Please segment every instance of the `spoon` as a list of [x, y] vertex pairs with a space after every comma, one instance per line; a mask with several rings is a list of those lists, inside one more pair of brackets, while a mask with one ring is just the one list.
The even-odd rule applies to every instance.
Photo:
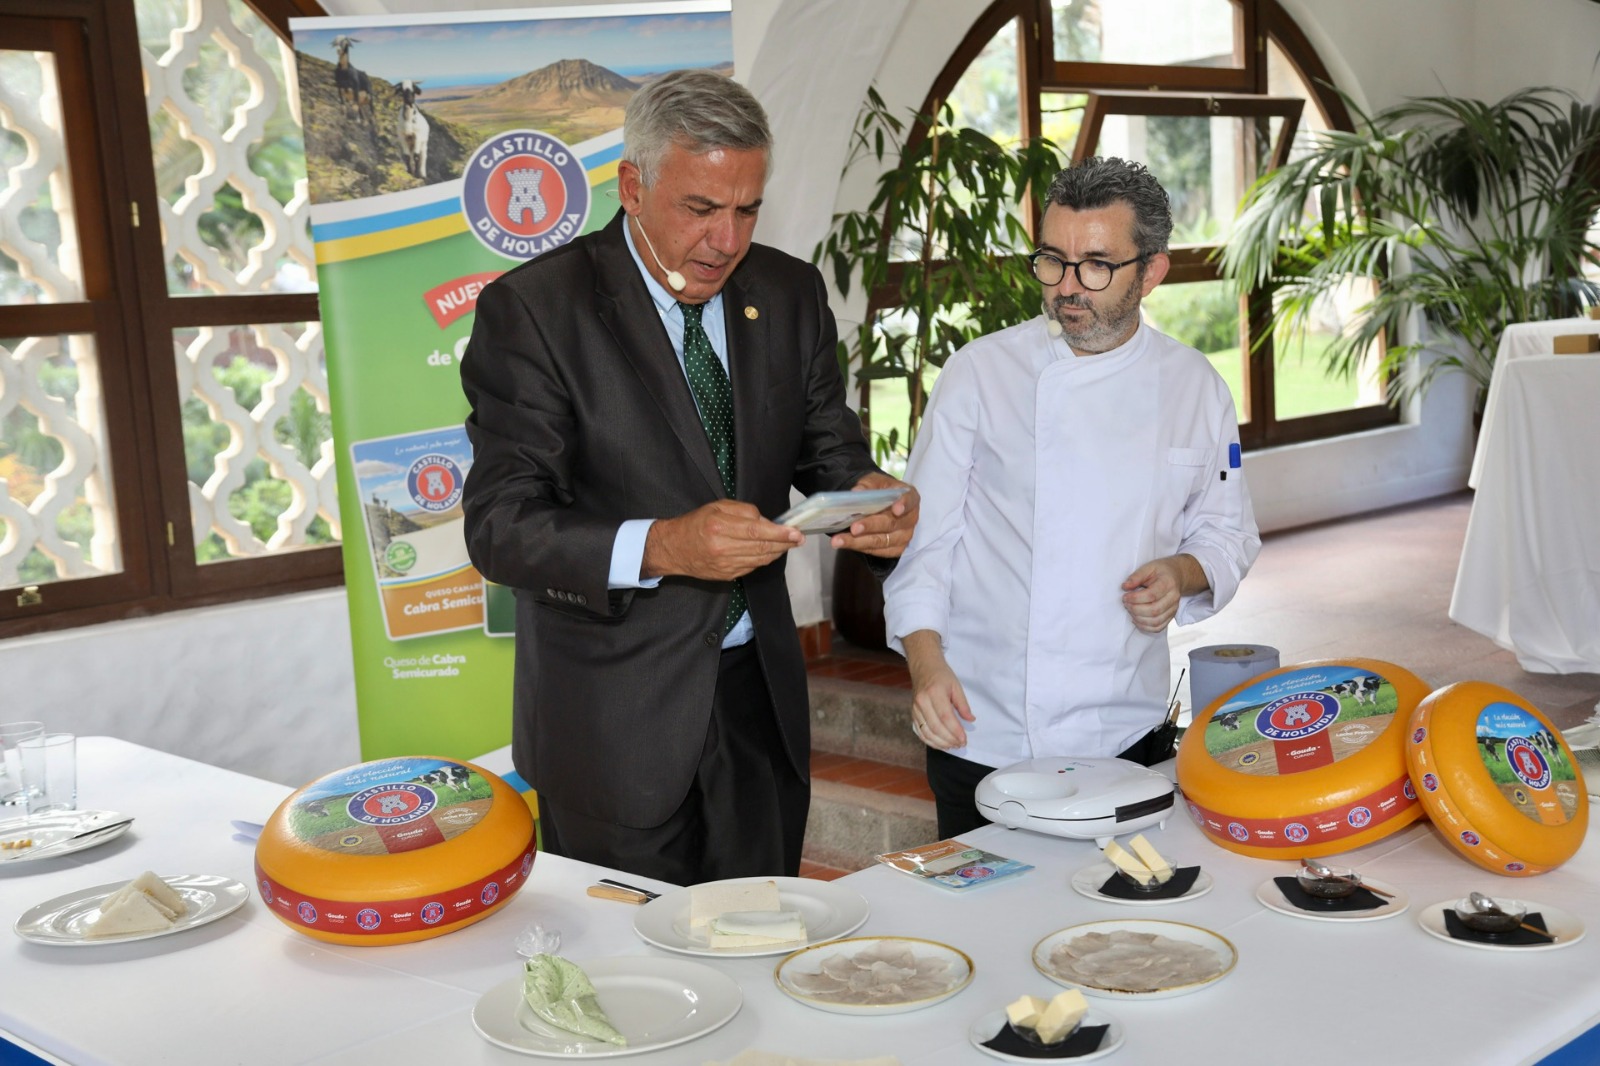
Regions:
[[1345, 877], [1336, 873], [1330, 868], [1316, 859], [1310, 858], [1302, 858], [1302, 864], [1319, 878], [1330, 880], [1352, 883], [1376, 895], [1388, 898], [1393, 898], [1393, 893], [1382, 890], [1365, 883], [1358, 877]]
[[[1508, 915], [1494, 899], [1476, 891], [1471, 891], [1468, 898], [1478, 910], [1484, 913], [1503, 915]], [[1555, 935], [1546, 930], [1519, 920], [1520, 928], [1547, 938], [1554, 943], [1557, 939]]]

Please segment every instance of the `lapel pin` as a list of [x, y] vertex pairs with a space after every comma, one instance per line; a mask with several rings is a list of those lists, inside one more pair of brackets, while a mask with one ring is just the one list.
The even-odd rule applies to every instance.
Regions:
[[744, 309], [744, 314], [746, 318], [753, 321], [759, 317], [759, 312], [757, 308], [753, 306], [746, 306]]

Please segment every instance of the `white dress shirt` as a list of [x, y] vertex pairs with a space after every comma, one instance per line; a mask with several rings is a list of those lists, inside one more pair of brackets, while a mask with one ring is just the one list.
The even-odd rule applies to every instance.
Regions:
[[1147, 561], [1179, 553], [1192, 554], [1207, 575], [1210, 591], [1182, 599], [1175, 621], [1184, 624], [1206, 618], [1228, 602], [1259, 551], [1259, 538], [1239, 459], [1236, 414], [1226, 385], [1202, 354], [1142, 324], [1127, 343], [1104, 354], [1076, 357], [1064, 339], [1050, 337], [1043, 316], [972, 342], [951, 358], [936, 382], [905, 476], [921, 495], [921, 513], [911, 544], [884, 585], [890, 645], [903, 653], [902, 637], [922, 629], [936, 630], [977, 720], [963, 724], [969, 745], [952, 753], [997, 768], [1038, 755], [1115, 756], [1162, 720], [1169, 696], [1170, 663], [1166, 636], [1139, 632], [1123, 606], [1121, 582]]

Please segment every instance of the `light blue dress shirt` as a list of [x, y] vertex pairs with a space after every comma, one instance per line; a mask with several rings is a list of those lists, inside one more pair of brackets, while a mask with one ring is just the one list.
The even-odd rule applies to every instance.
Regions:
[[[628, 519], [620, 525], [613, 544], [608, 581], [608, 588], [655, 588], [662, 579], [641, 577], [642, 558], [648, 531], [655, 519]], [[631, 226], [624, 223], [626, 243], [664, 326], [682, 370], [684, 367], [684, 319], [676, 299], [650, 275], [631, 236]], [[702, 324], [713, 350], [727, 372], [728, 367], [727, 344], [722, 297], [720, 292], [705, 303]], [[747, 611], [724, 637], [721, 647], [730, 648], [746, 643], [753, 638], [753, 625]]]

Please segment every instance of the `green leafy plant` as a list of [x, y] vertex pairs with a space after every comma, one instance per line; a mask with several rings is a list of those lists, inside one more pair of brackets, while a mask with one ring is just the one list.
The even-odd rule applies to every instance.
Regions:
[[[1585, 169], [1600, 164], [1600, 112], [1567, 93], [1529, 87], [1493, 103], [1447, 96], [1412, 98], [1367, 116], [1348, 99], [1359, 129], [1319, 133], [1308, 150], [1259, 180], [1248, 193], [1221, 257], [1223, 273], [1244, 293], [1263, 285], [1273, 292], [1274, 327], [1303, 334], [1318, 308], [1337, 297], [1354, 277], [1377, 280], [1374, 297], [1358, 309], [1354, 322], [1324, 350], [1328, 373], [1350, 377], [1374, 347], [1393, 340], [1406, 317], [1420, 312], [1428, 326], [1414, 344], [1389, 343], [1378, 370], [1393, 377], [1392, 401], [1419, 396], [1445, 369], [1466, 372], [1477, 386], [1479, 404], [1488, 385], [1501, 332], [1506, 324], [1567, 316], [1600, 298], [1600, 290], [1582, 272], [1600, 263], [1589, 229], [1600, 206], [1600, 186]], [[1395, 373], [1413, 361], [1417, 369], [1410, 376]]]
[[[862, 325], [839, 345], [842, 370], [855, 365], [860, 381], [903, 381], [910, 414], [904, 436], [897, 425], [882, 431], [871, 425], [871, 411], [865, 415], [880, 462], [892, 455], [908, 453], [923, 412], [928, 367], [941, 367], [958, 348], [979, 336], [1021, 322], [1039, 313], [1042, 293], [1022, 257], [1032, 246], [1022, 219], [1027, 197], [1042, 198], [1052, 177], [1063, 164], [1056, 147], [1042, 138], [1004, 147], [975, 129], [957, 126], [950, 106], [904, 121], [890, 112], [879, 94], [871, 89], [857, 123], [846, 171], [869, 157], [881, 168], [872, 202], [864, 209], [835, 216], [830, 231], [814, 250], [813, 261], [830, 266], [839, 292], [847, 296], [855, 283], [877, 300]], [[899, 274], [893, 301], [881, 295]]]

